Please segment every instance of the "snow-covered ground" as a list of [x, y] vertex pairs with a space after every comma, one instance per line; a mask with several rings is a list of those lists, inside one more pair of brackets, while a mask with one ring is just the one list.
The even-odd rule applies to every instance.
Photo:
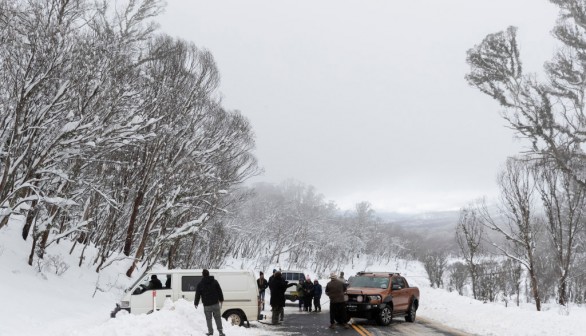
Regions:
[[[71, 243], [63, 242], [50, 246], [47, 259], [62, 260], [71, 266], [61, 275], [56, 275], [54, 266], [43, 265], [44, 271], [38, 273], [39, 265], [28, 266], [26, 251], [30, 250], [31, 241], [23, 241], [20, 235], [21, 225], [17, 222], [12, 222], [0, 231], [0, 331], [0, 336], [70, 336], [74, 335], [93, 336], [203, 335], [207, 330], [203, 311], [195, 309], [192, 302], [179, 301], [158, 312], [148, 315], [120, 315], [113, 320], [109, 316], [121, 291], [132, 281], [124, 277], [125, 264], [114, 265], [99, 273], [95, 273], [95, 266], [87, 266], [89, 260], [95, 257], [88, 248], [83, 267], [77, 267], [79, 251], [70, 256]], [[586, 328], [586, 307], [572, 307], [567, 310], [559, 310], [556, 305], [545, 305], [545, 311], [536, 312], [533, 305], [525, 304], [521, 307], [506, 307], [501, 303], [484, 303], [443, 290], [431, 288], [421, 265], [417, 262], [400, 261], [385, 265], [358, 265], [344, 270], [347, 276], [359, 270], [397, 270], [406, 275], [411, 284], [419, 286], [421, 293], [421, 302], [418, 316], [440, 322], [453, 328], [479, 335], [583, 335]], [[277, 335], [269, 325], [253, 322], [250, 329], [223, 324], [227, 335]], [[322, 308], [329, 309], [327, 302]], [[295, 307], [286, 307], [294, 312]]]

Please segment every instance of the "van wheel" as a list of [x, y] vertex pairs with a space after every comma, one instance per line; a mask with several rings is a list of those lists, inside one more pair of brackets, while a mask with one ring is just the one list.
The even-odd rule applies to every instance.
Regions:
[[224, 318], [232, 325], [240, 326], [244, 325], [245, 318], [243, 313], [239, 311], [233, 310], [225, 313], [224, 314]]
[[405, 317], [406, 322], [414, 322], [416, 318], [416, 311], [418, 307], [417, 305], [417, 301], [413, 299], [410, 305], [408, 313]]

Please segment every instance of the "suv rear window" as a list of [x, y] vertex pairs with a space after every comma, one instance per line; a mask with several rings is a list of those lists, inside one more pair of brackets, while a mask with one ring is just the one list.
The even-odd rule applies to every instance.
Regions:
[[352, 287], [378, 288], [388, 288], [389, 282], [389, 278], [385, 277], [378, 277], [358, 276], [354, 276], [349, 279], [349, 286]]
[[297, 281], [300, 279], [305, 279], [305, 275], [302, 273], [295, 273], [283, 272], [282, 274], [284, 279], [288, 281]]

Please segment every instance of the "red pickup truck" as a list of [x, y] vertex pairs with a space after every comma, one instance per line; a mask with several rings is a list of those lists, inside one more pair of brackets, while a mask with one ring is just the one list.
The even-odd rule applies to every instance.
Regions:
[[419, 303], [419, 289], [416, 287], [410, 287], [406, 279], [398, 273], [370, 272], [360, 272], [349, 278], [346, 293], [348, 297], [346, 309], [348, 317], [364, 318], [374, 320], [381, 325], [389, 325], [393, 317], [400, 316], [404, 316], [407, 322], [414, 322]]

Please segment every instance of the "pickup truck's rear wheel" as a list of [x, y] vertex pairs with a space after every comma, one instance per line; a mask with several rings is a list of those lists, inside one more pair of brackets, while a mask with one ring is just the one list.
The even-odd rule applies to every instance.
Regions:
[[381, 312], [379, 312], [376, 320], [379, 325], [386, 326], [390, 324], [392, 320], [392, 307], [388, 306], [385, 306], [384, 308], [379, 311]]
[[405, 320], [408, 322], [414, 322], [416, 318], [416, 312], [418, 307], [417, 302], [418, 301], [412, 300], [409, 308], [408, 313], [405, 317]]

